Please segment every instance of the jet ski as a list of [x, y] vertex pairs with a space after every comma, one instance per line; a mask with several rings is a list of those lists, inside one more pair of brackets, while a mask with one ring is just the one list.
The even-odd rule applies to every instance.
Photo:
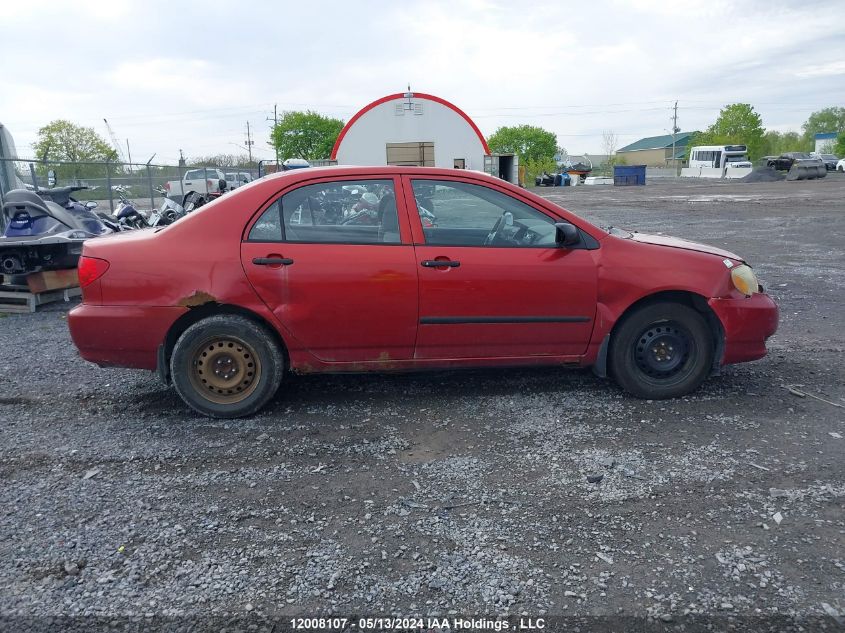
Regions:
[[83, 204], [74, 199], [71, 193], [88, 187], [73, 186], [33, 191], [22, 189], [14, 189], [5, 194], [2, 206], [2, 223], [5, 228], [0, 241], [0, 273], [8, 275], [23, 275], [44, 270], [76, 267], [85, 240], [113, 232], [93, 210], [96, 203]]

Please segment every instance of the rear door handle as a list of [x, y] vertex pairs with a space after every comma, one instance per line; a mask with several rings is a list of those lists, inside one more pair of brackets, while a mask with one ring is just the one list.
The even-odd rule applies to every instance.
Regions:
[[289, 258], [273, 257], [257, 257], [252, 260], [252, 263], [256, 265], [282, 265], [286, 266], [294, 263], [294, 260]]
[[460, 262], [452, 260], [423, 260], [420, 264], [424, 267], [434, 268], [439, 267], [445, 267], [456, 268], [460, 266]]

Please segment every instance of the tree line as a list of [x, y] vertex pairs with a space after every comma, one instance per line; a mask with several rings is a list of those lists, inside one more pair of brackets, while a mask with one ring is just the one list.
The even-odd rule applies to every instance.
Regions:
[[795, 131], [782, 132], [764, 129], [762, 118], [749, 103], [738, 103], [725, 106], [714, 123], [703, 131], [694, 133], [687, 149], [695, 145], [716, 145], [743, 144], [747, 146], [750, 160], [755, 160], [768, 155], [777, 155], [790, 151], [815, 152], [815, 133], [836, 133], [837, 137], [827, 145], [827, 152], [845, 157], [845, 107], [829, 107], [812, 113], [802, 126], [802, 133]]
[[[814, 151], [814, 134], [822, 132], [835, 132], [839, 136], [830, 144], [829, 152], [845, 157], [845, 107], [829, 107], [812, 113], [799, 131], [782, 132], [764, 129], [762, 118], [749, 103], [734, 103], [722, 108], [716, 120], [703, 131], [695, 133], [688, 146], [701, 145], [746, 144], [752, 160], [789, 151]], [[118, 162], [117, 151], [92, 128], [77, 125], [67, 120], [56, 120], [41, 128], [33, 148], [37, 160], [66, 162], [75, 164], [52, 166], [61, 178], [88, 178], [105, 176], [103, 167], [84, 163]], [[291, 111], [285, 113], [272, 129], [268, 144], [282, 160], [289, 158], [323, 159], [328, 157], [344, 125], [341, 119], [325, 116], [313, 111]], [[530, 183], [536, 173], [556, 170], [554, 156], [563, 152], [554, 133], [536, 125], [500, 126], [487, 140], [492, 153], [516, 153]], [[246, 155], [218, 154], [188, 158], [186, 164], [238, 168], [254, 168], [258, 165]], [[610, 131], [603, 134], [603, 151], [613, 155], [618, 137]]]

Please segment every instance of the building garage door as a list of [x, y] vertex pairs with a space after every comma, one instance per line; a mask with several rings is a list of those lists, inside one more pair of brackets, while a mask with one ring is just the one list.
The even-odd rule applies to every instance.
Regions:
[[408, 166], [415, 166], [434, 167], [434, 142], [409, 142], [405, 143], [386, 143], [387, 165]]

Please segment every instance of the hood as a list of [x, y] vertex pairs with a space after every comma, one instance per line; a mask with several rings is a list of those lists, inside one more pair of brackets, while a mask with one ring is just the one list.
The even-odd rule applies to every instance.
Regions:
[[638, 242], [646, 243], [656, 245], [695, 251], [716, 255], [720, 257], [733, 259], [739, 261], [744, 261], [741, 257], [729, 251], [715, 247], [674, 237], [641, 233], [632, 233], [632, 239]]

